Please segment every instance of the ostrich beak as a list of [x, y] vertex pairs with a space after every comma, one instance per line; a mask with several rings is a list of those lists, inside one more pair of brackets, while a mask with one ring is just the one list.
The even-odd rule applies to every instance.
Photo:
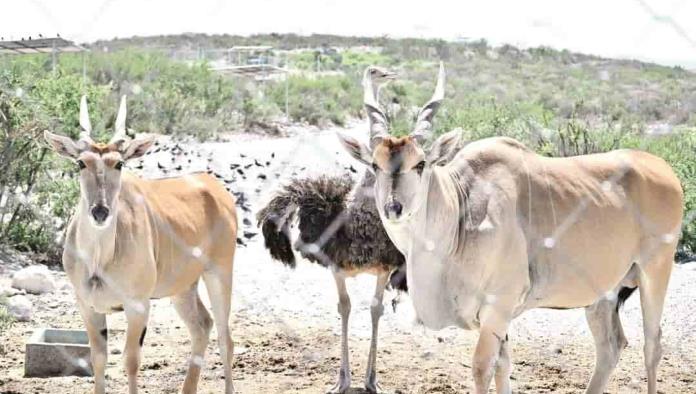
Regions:
[[397, 79], [397, 73], [390, 71], [384, 71], [382, 78], [386, 79], [387, 80], [393, 80]]

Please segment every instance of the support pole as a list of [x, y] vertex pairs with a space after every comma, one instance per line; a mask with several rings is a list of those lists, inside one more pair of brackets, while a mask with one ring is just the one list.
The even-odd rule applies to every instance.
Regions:
[[288, 61], [289, 63], [289, 58], [287, 53], [286, 51], [285, 58], [286, 56], [285, 63], [285, 108], [286, 120], [289, 124], [290, 122], [289, 109], [289, 66]]
[[82, 70], [82, 78], [83, 88], [86, 88], [87, 84], [86, 71], [86, 58], [85, 51], [83, 51], [82, 54], [82, 61], [83, 65]]
[[52, 72], [55, 77], [56, 71], [57, 55], [56, 51], [56, 47], [55, 40], [53, 40], [52, 43]]

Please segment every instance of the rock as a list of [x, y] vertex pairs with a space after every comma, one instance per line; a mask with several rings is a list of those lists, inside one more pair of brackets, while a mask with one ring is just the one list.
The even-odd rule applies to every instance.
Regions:
[[16, 289], [11, 287], [6, 287], [2, 286], [4, 287], [0, 287], [0, 297], [11, 297], [16, 295], [25, 294], [27, 293], [23, 290]]
[[241, 346], [235, 346], [234, 349], [234, 355], [239, 355], [244, 354], [249, 350], [247, 347]]
[[34, 294], [39, 294], [51, 292], [55, 290], [56, 286], [51, 273], [46, 266], [40, 265], [33, 265], [17, 271], [13, 276], [12, 281], [12, 287], [25, 290], [29, 293]]
[[20, 295], [8, 298], [6, 302], [7, 309], [9, 314], [14, 317], [17, 321], [23, 322], [27, 322], [31, 320], [33, 306], [31, 301], [25, 296]]

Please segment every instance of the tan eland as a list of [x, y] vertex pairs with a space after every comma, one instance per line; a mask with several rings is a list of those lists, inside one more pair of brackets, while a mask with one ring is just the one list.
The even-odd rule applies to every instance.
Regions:
[[56, 152], [75, 161], [79, 168], [80, 197], [76, 211], [68, 226], [63, 255], [63, 265], [76, 293], [77, 303], [87, 329], [91, 350], [91, 359], [95, 382], [94, 392], [100, 394], [106, 392], [105, 369], [107, 358], [107, 337], [106, 314], [123, 308], [128, 322], [124, 356], [130, 394], [138, 392], [137, 376], [150, 308], [150, 298], [171, 297], [176, 310], [190, 331], [192, 352], [183, 387], [183, 393], [195, 393], [213, 321], [198, 295], [198, 281], [203, 278], [211, 301], [225, 373], [225, 394], [234, 392], [231, 373], [233, 349], [229, 326], [233, 265], [236, 244], [237, 222], [234, 198], [212, 176], [201, 174], [158, 180], [144, 180], [123, 169], [125, 161], [143, 156], [154, 141], [150, 136], [132, 139], [126, 136], [126, 100], [123, 96], [116, 121], [116, 133], [108, 144], [96, 143], [90, 137], [91, 128], [85, 96], [81, 100], [80, 123], [83, 131], [78, 141], [46, 131], [45, 138]]
[[[543, 158], [511, 138], [490, 138], [472, 142], [457, 151], [459, 131], [442, 135], [426, 148], [424, 143], [432, 133], [432, 120], [444, 97], [444, 70], [442, 66], [433, 98], [420, 111], [413, 134], [399, 138], [387, 135], [386, 116], [375, 103], [366, 102], [371, 126], [371, 138], [369, 146], [345, 135], [340, 138], [353, 157], [373, 168], [376, 175], [375, 196], [382, 223], [395, 244], [406, 256], [408, 287], [419, 321], [435, 330], [452, 325], [481, 332], [473, 357], [473, 374], [476, 394], [485, 394], [494, 378], [498, 393], [511, 393], [508, 330], [512, 319], [531, 308], [584, 308], [596, 346], [596, 365], [586, 393], [602, 394], [626, 344], [617, 307], [638, 287], [644, 322], [644, 352], [649, 394], [656, 394], [657, 368], [662, 355], [660, 322], [683, 213], [683, 191], [671, 167], [664, 160], [644, 152], [628, 150], [566, 158]], [[452, 161], [444, 160], [454, 153]]]

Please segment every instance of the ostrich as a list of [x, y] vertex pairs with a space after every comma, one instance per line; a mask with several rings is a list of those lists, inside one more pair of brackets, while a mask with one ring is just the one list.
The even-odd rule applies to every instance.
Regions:
[[[265, 243], [272, 257], [291, 267], [296, 265], [289, 228], [295, 219], [299, 219], [299, 238], [293, 246], [303, 257], [331, 269], [335, 280], [339, 298], [338, 309], [342, 322], [341, 360], [338, 381], [329, 393], [343, 393], [351, 386], [348, 347], [348, 320], [351, 308], [351, 304], [344, 280], [361, 273], [369, 273], [377, 276], [374, 298], [371, 304], [372, 333], [364, 387], [371, 393], [377, 393], [376, 358], [378, 324], [384, 308], [382, 304], [384, 291], [388, 285], [398, 290], [406, 291], [404, 263], [404, 257], [395, 247], [382, 227], [373, 195], [374, 174], [366, 170], [360, 181], [356, 183], [348, 176], [322, 177], [303, 179], [295, 179], [281, 189], [269, 203], [257, 215], [258, 224], [261, 228]], [[377, 106], [379, 90], [396, 75], [381, 68], [371, 66], [366, 69], [363, 78], [363, 85], [366, 105]]]

